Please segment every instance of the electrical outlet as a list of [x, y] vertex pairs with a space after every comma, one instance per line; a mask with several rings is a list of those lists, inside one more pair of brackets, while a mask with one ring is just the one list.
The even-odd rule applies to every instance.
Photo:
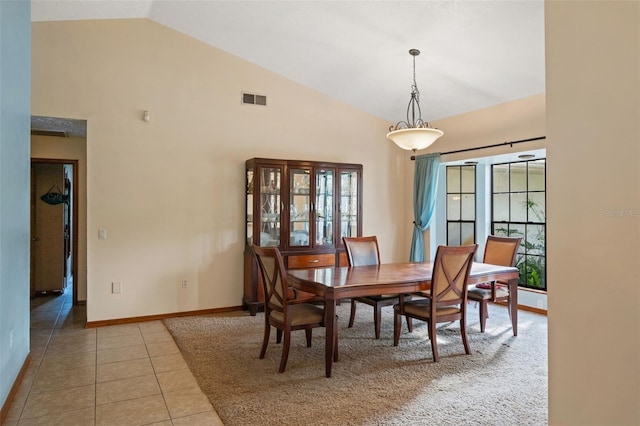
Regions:
[[537, 303], [537, 308], [543, 309], [543, 302], [542, 300], [538, 300]]
[[186, 288], [188, 287], [188, 283], [186, 279], [185, 279], [183, 280], [182, 281], [182, 288]]
[[106, 229], [100, 228], [98, 231], [98, 239], [100, 239], [105, 240], [107, 237]]
[[9, 341], [9, 348], [11, 349], [13, 346], [14, 331], [12, 329], [10, 332], [9, 338], [10, 336]]
[[111, 283], [112, 289], [112, 294], [120, 294], [121, 292], [121, 282], [113, 282]]

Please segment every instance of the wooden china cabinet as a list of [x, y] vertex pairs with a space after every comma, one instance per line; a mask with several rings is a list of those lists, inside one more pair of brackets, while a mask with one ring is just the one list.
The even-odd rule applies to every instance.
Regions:
[[244, 258], [244, 294], [242, 304], [253, 315], [263, 307], [264, 297], [261, 279], [252, 249], [253, 244], [260, 246], [276, 246], [281, 250], [286, 269], [334, 266], [347, 266], [347, 260], [342, 240], [342, 236], [362, 236], [362, 165], [340, 163], [254, 158], [246, 161], [246, 232]]

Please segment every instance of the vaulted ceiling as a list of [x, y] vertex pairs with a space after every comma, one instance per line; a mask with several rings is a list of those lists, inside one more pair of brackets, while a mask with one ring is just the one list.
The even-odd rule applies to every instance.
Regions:
[[423, 119], [431, 121], [544, 92], [544, 2], [520, 0], [494, 1], [327, 1], [99, 0], [32, 0], [32, 21], [138, 18], [147, 18], [186, 34], [393, 123], [405, 119], [413, 78], [412, 59], [408, 49], [417, 48], [422, 52], [416, 59], [415, 76], [419, 90]]

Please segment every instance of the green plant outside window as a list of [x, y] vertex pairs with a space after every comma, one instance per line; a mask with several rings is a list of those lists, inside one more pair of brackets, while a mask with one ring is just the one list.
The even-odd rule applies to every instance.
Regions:
[[546, 289], [546, 159], [537, 159], [535, 160], [502, 164], [492, 165], [492, 234], [500, 236], [523, 237], [517, 256], [517, 266], [520, 271], [519, 286], [542, 290]]

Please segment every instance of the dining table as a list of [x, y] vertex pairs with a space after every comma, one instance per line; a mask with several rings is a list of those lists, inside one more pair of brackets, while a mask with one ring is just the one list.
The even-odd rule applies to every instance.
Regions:
[[[405, 263], [385, 263], [377, 265], [348, 267], [330, 267], [299, 269], [291, 269], [287, 271], [287, 278], [291, 287], [321, 296], [325, 303], [325, 373], [327, 378], [331, 377], [332, 367], [337, 341], [337, 322], [335, 313], [337, 301], [347, 298], [388, 294], [407, 294], [429, 290], [431, 286], [433, 262], [409, 262]], [[517, 287], [519, 271], [516, 267], [503, 266], [474, 262], [472, 265], [467, 285], [497, 281], [508, 282], [510, 296], [508, 307], [512, 323], [513, 336], [517, 336]]]

